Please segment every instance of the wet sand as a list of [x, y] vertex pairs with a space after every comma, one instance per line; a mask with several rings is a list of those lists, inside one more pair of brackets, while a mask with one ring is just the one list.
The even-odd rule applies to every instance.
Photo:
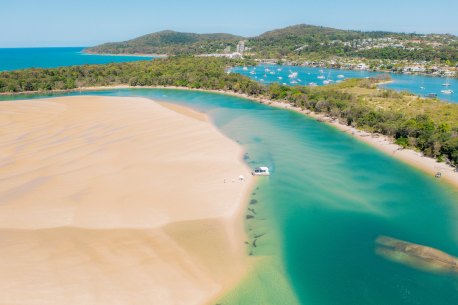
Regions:
[[[241, 214], [252, 182], [249, 170], [241, 159], [242, 148], [224, 136], [201, 115], [185, 108], [175, 106], [165, 107], [146, 98], [83, 97], [0, 102], [0, 304], [203, 304], [233, 285], [244, 275], [249, 265], [243, 244], [244, 234]], [[246, 181], [238, 181], [238, 175], [245, 175]]]

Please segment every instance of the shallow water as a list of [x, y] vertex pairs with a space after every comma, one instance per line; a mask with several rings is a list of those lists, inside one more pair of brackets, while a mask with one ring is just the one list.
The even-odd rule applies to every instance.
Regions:
[[[248, 239], [247, 251], [259, 259], [258, 268], [235, 289], [222, 298], [221, 304], [266, 304], [357, 305], [362, 304], [393, 305], [402, 304], [449, 305], [458, 301], [458, 277], [432, 274], [391, 262], [375, 254], [375, 239], [382, 234], [415, 243], [436, 247], [458, 257], [458, 194], [456, 190], [420, 172], [329, 126], [294, 112], [273, 108], [236, 97], [200, 92], [159, 89], [125, 89], [84, 93], [89, 95], [138, 96], [187, 105], [206, 113], [222, 132], [241, 144], [247, 152], [245, 159], [250, 166], [267, 165], [272, 169], [272, 176], [261, 178], [252, 198], [257, 201], [249, 205], [251, 218], [246, 220]], [[256, 248], [252, 245], [256, 238]]]
[[[324, 81], [331, 80], [335, 82], [345, 80], [343, 79], [374, 77], [378, 75], [382, 75], [387, 73], [365, 71], [347, 70], [325, 69], [309, 67], [293, 66], [261, 65], [254, 68], [250, 66], [247, 70], [242, 67], [233, 68], [231, 72], [240, 73], [260, 82], [267, 84], [275, 82], [287, 85], [308, 85], [313, 82], [322, 87]], [[420, 96], [424, 96], [434, 92], [439, 99], [450, 102], [458, 103], [458, 79], [454, 78], [448, 79], [441, 77], [389, 73], [393, 81], [392, 83], [382, 85], [382, 87], [399, 91], [406, 91]], [[455, 90], [455, 94], [445, 94], [440, 91], [446, 89]], [[297, 76], [293, 78], [288, 76], [295, 72]], [[446, 83], [450, 83], [450, 87], [441, 86]], [[317, 78], [322, 77], [322, 79]]]
[[69, 48], [0, 48], [0, 71], [16, 70], [30, 68], [52, 68], [64, 66], [68, 66], [90, 64], [104, 64], [116, 62], [128, 62], [151, 59], [153, 57], [123, 56], [93, 55], [85, 54], [81, 52], [84, 48], [80, 47], [73, 47]]

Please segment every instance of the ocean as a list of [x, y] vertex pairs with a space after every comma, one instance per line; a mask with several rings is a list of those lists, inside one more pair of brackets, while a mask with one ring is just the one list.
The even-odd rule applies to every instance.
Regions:
[[61, 48], [0, 48], [0, 71], [7, 71], [31, 68], [52, 68], [64, 66], [68, 66], [90, 64], [104, 64], [116, 62], [129, 62], [143, 60], [149, 60], [153, 57], [126, 56], [92, 55], [82, 53], [83, 47], [63, 47]]

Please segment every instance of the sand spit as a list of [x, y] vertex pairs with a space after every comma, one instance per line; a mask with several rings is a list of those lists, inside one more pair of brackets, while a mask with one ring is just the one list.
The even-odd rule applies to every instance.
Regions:
[[388, 237], [384, 236], [379, 236], [376, 241], [377, 246], [376, 253], [390, 260], [418, 269], [435, 273], [449, 273], [458, 275], [458, 258], [452, 256], [440, 250], [434, 248], [416, 244]]
[[[203, 304], [234, 284], [245, 272], [248, 265], [243, 244], [244, 233], [239, 214], [244, 207], [243, 201], [250, 188], [251, 180], [248, 169], [241, 160], [241, 148], [218, 132], [202, 115], [176, 106], [166, 107], [147, 99], [84, 96], [7, 102], [0, 103], [0, 295], [0, 304]], [[236, 180], [239, 175], [245, 175], [246, 181]]]

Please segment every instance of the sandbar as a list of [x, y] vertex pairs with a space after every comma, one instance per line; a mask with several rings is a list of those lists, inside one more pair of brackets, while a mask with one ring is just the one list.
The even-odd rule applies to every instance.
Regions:
[[[253, 181], [249, 169], [242, 160], [242, 147], [219, 132], [203, 115], [178, 106], [166, 107], [149, 99], [90, 96], [0, 102], [0, 304], [162, 304], [204, 304], [236, 283], [246, 272], [249, 264], [244, 245], [243, 213], [245, 202]], [[245, 177], [243, 181], [237, 178], [241, 175]]]

